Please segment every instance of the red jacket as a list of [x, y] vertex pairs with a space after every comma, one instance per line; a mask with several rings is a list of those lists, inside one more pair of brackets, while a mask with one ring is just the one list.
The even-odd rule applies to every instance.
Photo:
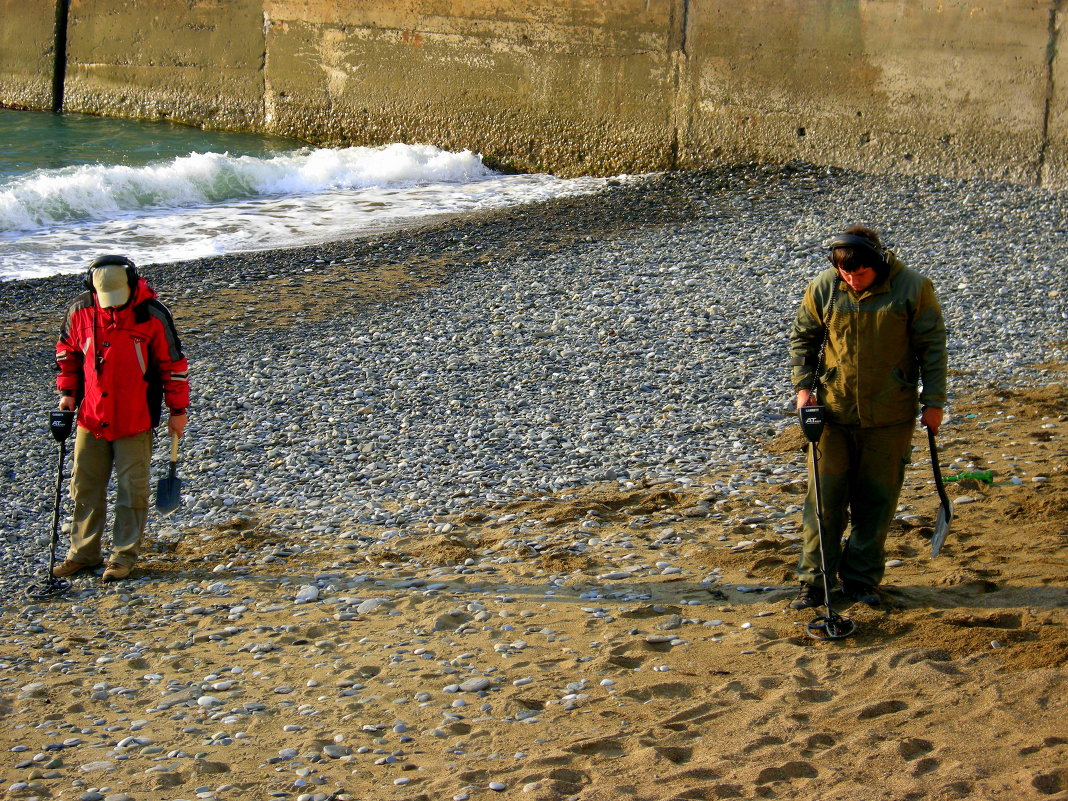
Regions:
[[79, 405], [78, 424], [100, 438], [112, 441], [149, 430], [159, 423], [161, 397], [171, 410], [186, 409], [189, 401], [187, 374], [188, 366], [171, 316], [144, 278], [139, 278], [130, 302], [120, 308], [102, 309], [95, 293], [85, 292], [69, 304], [56, 352], [57, 386], [61, 393], [74, 395]]

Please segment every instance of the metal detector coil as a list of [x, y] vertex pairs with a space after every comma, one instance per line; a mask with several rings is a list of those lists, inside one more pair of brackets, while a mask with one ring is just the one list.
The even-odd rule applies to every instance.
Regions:
[[848, 637], [855, 631], [856, 625], [851, 619], [832, 612], [830, 615], [816, 617], [806, 625], [806, 631], [809, 636], [818, 640], [836, 640]]

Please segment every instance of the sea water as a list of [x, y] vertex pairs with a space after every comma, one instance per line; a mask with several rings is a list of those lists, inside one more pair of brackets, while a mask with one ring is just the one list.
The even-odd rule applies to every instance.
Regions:
[[428, 145], [396, 143], [380, 147], [317, 148], [284, 138], [206, 131], [179, 125], [0, 109], [0, 281], [82, 271], [93, 258], [104, 253], [122, 253], [140, 264], [167, 262], [228, 253], [286, 247], [348, 238], [438, 214], [457, 213], [525, 203], [599, 190], [605, 179], [587, 178], [565, 180], [546, 175], [503, 175], [487, 167], [476, 153], [444, 151]]

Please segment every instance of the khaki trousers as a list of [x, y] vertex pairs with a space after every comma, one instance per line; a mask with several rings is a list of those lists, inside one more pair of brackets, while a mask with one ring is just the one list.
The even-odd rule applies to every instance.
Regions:
[[[819, 442], [819, 478], [823, 510], [823, 544], [830, 589], [835, 586], [836, 579], [878, 587], [884, 575], [886, 537], [895, 512], [907, 465], [911, 461], [912, 441], [915, 422], [874, 428], [826, 424]], [[801, 581], [822, 588], [818, 526], [811, 456], [809, 462], [809, 489], [803, 512], [803, 548], [798, 573]], [[845, 547], [841, 542], [848, 523], [850, 531]]]
[[116, 480], [116, 499], [112, 532], [112, 549], [109, 561], [132, 567], [136, 562], [148, 515], [152, 430], [112, 442], [94, 437], [88, 430], [77, 427], [71, 490], [73, 505], [73, 518], [70, 548], [66, 558], [79, 563], [95, 565], [101, 561], [101, 538], [105, 525], [107, 488], [112, 470]]

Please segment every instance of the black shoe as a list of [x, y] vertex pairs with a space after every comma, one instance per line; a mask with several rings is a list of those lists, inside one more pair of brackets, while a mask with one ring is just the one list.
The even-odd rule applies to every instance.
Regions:
[[843, 594], [851, 600], [874, 607], [881, 604], [882, 600], [875, 586], [856, 582], [843, 582]]
[[813, 585], [801, 582], [799, 594], [789, 605], [790, 609], [801, 610], [816, 607], [822, 605], [825, 601], [821, 589]]

